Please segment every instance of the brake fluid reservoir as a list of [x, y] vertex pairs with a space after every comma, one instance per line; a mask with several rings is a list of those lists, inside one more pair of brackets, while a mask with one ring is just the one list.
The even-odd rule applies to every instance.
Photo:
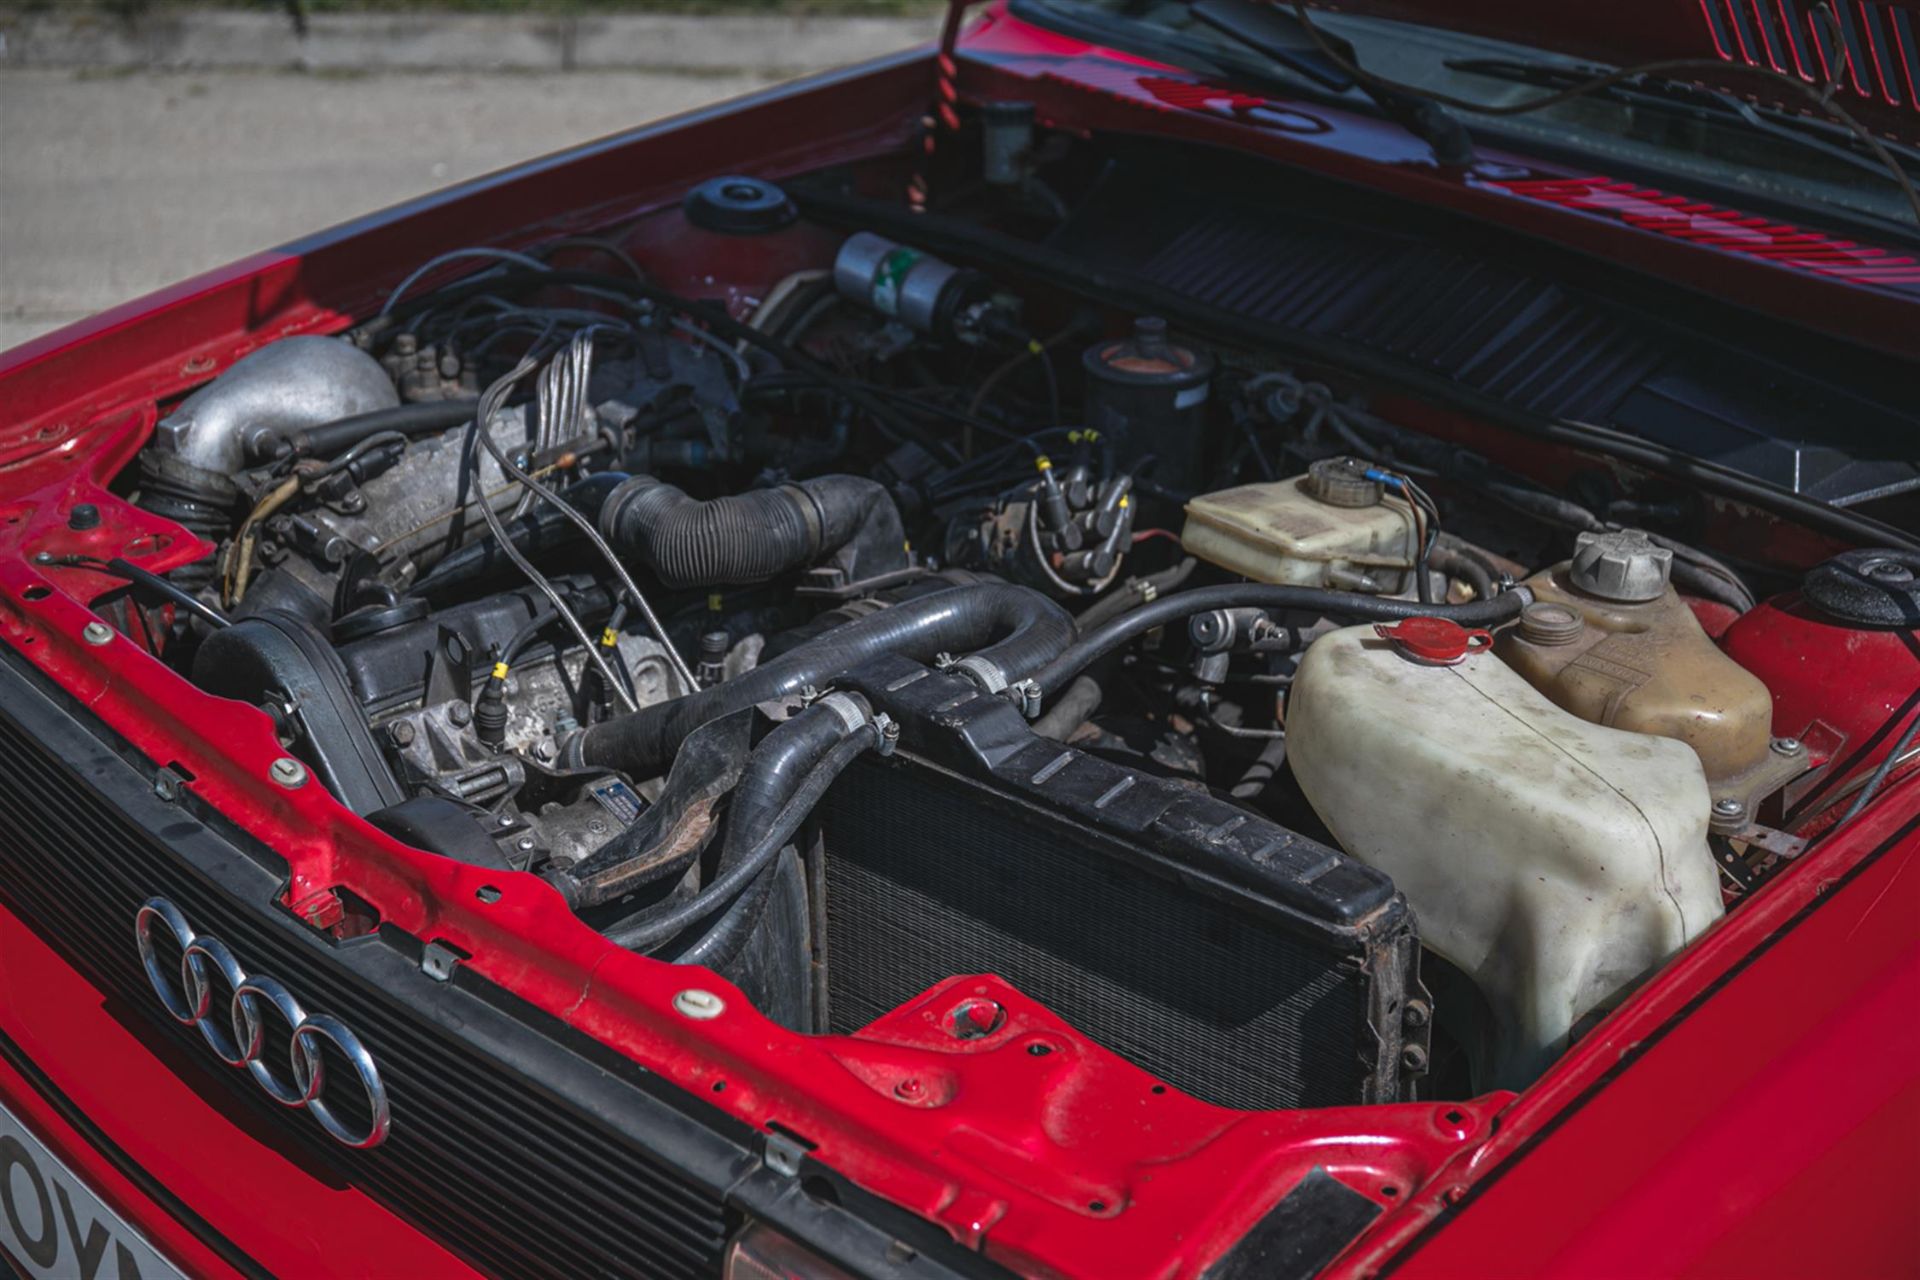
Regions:
[[1258, 582], [1396, 593], [1408, 588], [1414, 563], [1416, 523], [1410, 506], [1367, 475], [1369, 464], [1354, 458], [1333, 458], [1314, 462], [1306, 475], [1270, 483], [1257, 483], [1195, 497], [1188, 505], [1181, 543], [1188, 553]]
[[1583, 1015], [1607, 1005], [1720, 916], [1722, 903], [1707, 837], [1710, 798], [1698, 756], [1679, 741], [1595, 725], [1561, 710], [1487, 649], [1487, 636], [1429, 617], [1385, 627], [1349, 627], [1313, 642], [1299, 666], [1287, 707], [1288, 757], [1305, 796], [1349, 854], [1389, 873], [1415, 910], [1424, 943], [1475, 980], [1495, 1015], [1492, 1060], [1481, 1064], [1479, 1084], [1520, 1088], [1548, 1065]]

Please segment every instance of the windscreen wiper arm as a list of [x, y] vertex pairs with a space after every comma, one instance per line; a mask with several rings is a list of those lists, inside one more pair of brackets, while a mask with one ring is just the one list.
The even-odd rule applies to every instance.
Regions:
[[[1356, 80], [1319, 48], [1312, 35], [1296, 16], [1262, 0], [1191, 0], [1189, 11], [1194, 19], [1282, 68], [1331, 92], [1344, 93], [1357, 86], [1390, 118], [1428, 145], [1441, 165], [1460, 168], [1472, 163], [1474, 156], [1472, 138], [1461, 121], [1441, 105]], [[1359, 65], [1351, 45], [1322, 31], [1321, 35], [1350, 67]]]
[[[1642, 105], [1718, 123], [1739, 123], [1756, 132], [1817, 151], [1837, 161], [1885, 178], [1888, 169], [1878, 160], [1853, 148], [1853, 134], [1831, 123], [1760, 108], [1730, 93], [1685, 82], [1640, 76], [1595, 90], [1592, 95], [1626, 105]], [[1449, 59], [1443, 64], [1450, 70], [1547, 88], [1562, 89], [1603, 75], [1611, 69], [1583, 64], [1496, 58]], [[1880, 144], [1901, 158], [1920, 163], [1920, 150], [1883, 137]]]

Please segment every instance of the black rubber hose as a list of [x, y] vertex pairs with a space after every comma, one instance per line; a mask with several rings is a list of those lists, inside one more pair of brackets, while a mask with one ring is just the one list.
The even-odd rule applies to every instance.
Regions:
[[[621, 946], [642, 951], [678, 936], [752, 885], [788, 842], [839, 772], [879, 740], [870, 719], [851, 728], [838, 709], [818, 702], [767, 735], [749, 761], [730, 802], [722, 854], [716, 877], [690, 898], [667, 907], [652, 907], [605, 930], [607, 938]], [[700, 963], [689, 955], [681, 959]]]
[[1082, 636], [1031, 676], [1044, 700], [1055, 690], [1065, 690], [1071, 680], [1089, 666], [1151, 630], [1213, 609], [1246, 608], [1309, 613], [1358, 621], [1391, 621], [1420, 616], [1440, 616], [1467, 626], [1484, 626], [1514, 618], [1533, 596], [1519, 587], [1488, 600], [1457, 605], [1429, 604], [1355, 593], [1294, 586], [1244, 582], [1180, 592], [1141, 606]]
[[1077, 616], [1076, 623], [1082, 632], [1088, 631], [1152, 598], [1156, 598], [1181, 586], [1197, 567], [1198, 561], [1190, 555], [1169, 568], [1129, 580], [1100, 599]]
[[845, 624], [737, 678], [690, 695], [647, 707], [581, 730], [566, 743], [567, 762], [620, 769], [638, 780], [655, 776], [672, 759], [680, 742], [695, 728], [721, 714], [792, 695], [808, 686], [825, 687], [836, 677], [881, 655], [896, 654], [927, 662], [943, 652], [971, 654], [996, 668], [1007, 684], [1023, 679], [1058, 655], [1074, 638], [1073, 622], [1058, 605], [1033, 590], [1001, 583], [957, 588], [901, 603]]
[[263, 437], [258, 444], [273, 447], [278, 457], [293, 451], [319, 457], [331, 457], [381, 432], [395, 432], [408, 436], [436, 434], [473, 421], [477, 407], [477, 400], [448, 400], [415, 403], [377, 410], [287, 434]]
[[1284, 735], [1267, 739], [1259, 753], [1230, 791], [1231, 798], [1247, 802], [1258, 800], [1286, 763], [1286, 748]]
[[1079, 675], [1031, 727], [1036, 736], [1062, 742], [1097, 711], [1103, 699], [1103, 690], [1100, 684], [1089, 676]]
[[[714, 883], [717, 887], [755, 848], [756, 837], [776, 824], [781, 812], [832, 748], [851, 735], [872, 735], [867, 723], [852, 726], [828, 708], [816, 704], [770, 734], [750, 760], [731, 801]], [[673, 961], [719, 968], [733, 961], [763, 919], [777, 869], [778, 849], [715, 922]], [[812, 723], [775, 745], [783, 731], [805, 719]], [[870, 708], [857, 699], [854, 703], [863, 718], [870, 717]]]
[[138, 588], [143, 589], [174, 604], [179, 608], [199, 618], [215, 629], [222, 629], [232, 624], [228, 618], [177, 584], [116, 556], [101, 563], [99, 567], [134, 584]]
[[882, 484], [859, 477], [834, 474], [772, 489], [726, 495], [703, 502], [651, 476], [633, 476], [608, 495], [599, 513], [599, 530], [619, 552], [643, 562], [665, 586], [675, 589], [756, 584], [816, 563], [853, 544], [862, 555], [861, 575], [869, 577], [907, 567], [904, 529], [890, 494]]
[[1473, 587], [1476, 600], [1489, 600], [1495, 595], [1495, 571], [1492, 565], [1471, 548], [1459, 543], [1450, 543], [1444, 534], [1429, 553], [1429, 561], [1432, 568], [1448, 577], [1464, 579]]

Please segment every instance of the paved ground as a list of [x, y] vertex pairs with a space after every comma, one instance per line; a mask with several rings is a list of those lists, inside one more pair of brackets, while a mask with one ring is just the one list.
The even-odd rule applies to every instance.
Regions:
[[[640, 15], [557, 24], [515, 17], [443, 20], [330, 15], [299, 43], [273, 14], [185, 13], [130, 26], [0, 10], [0, 351], [93, 312], [263, 248], [502, 166], [742, 93], [799, 73], [875, 56], [931, 38], [934, 19], [689, 18]], [[388, 67], [371, 75], [339, 68]]]
[[357, 78], [272, 73], [144, 74], [95, 79], [54, 70], [0, 72], [0, 351], [77, 318], [262, 248], [507, 164], [758, 87], [771, 78], [742, 74], [705, 76], [616, 72], [548, 74], [431, 73]]

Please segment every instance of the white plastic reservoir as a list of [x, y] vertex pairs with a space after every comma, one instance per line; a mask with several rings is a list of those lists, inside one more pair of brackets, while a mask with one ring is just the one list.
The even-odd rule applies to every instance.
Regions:
[[1419, 660], [1369, 625], [1333, 631], [1314, 642], [1300, 664], [1287, 707], [1288, 756], [1303, 793], [1349, 854], [1389, 873], [1415, 910], [1423, 943], [1473, 978], [1493, 1009], [1495, 1039], [1478, 1084], [1518, 1088], [1540, 1073], [1583, 1015], [1606, 1004], [1721, 916], [1722, 902], [1706, 835], [1711, 803], [1700, 760], [1683, 742], [1589, 724], [1558, 708], [1490, 652], [1476, 646], [1450, 666]]

